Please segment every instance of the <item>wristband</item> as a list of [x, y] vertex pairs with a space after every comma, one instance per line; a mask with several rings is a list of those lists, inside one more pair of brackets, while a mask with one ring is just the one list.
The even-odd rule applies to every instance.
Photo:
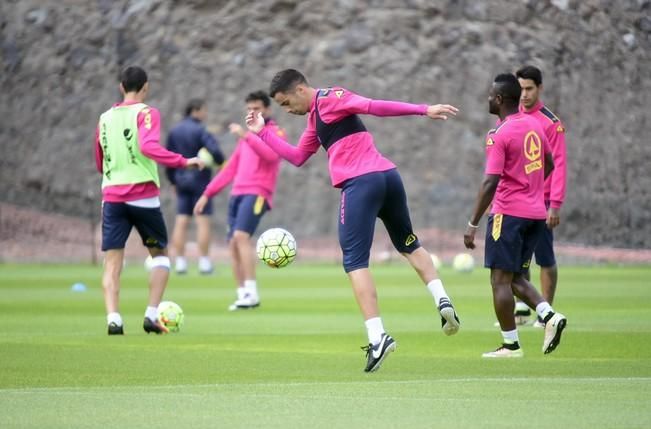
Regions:
[[475, 229], [478, 229], [479, 227], [479, 225], [473, 225], [469, 220], [468, 222], [468, 227]]

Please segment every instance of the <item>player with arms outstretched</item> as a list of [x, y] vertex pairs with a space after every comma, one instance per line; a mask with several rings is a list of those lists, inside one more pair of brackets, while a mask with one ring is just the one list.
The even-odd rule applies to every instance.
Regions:
[[404, 187], [395, 165], [376, 149], [372, 135], [367, 130], [359, 116], [363, 114], [385, 117], [393, 116], [418, 115], [445, 120], [459, 111], [451, 105], [419, 105], [392, 101], [374, 100], [360, 96], [340, 87], [318, 89], [311, 87], [301, 73], [291, 68], [275, 74], [270, 86], [270, 96], [289, 113], [300, 115], [308, 114], [307, 126], [296, 147], [264, 127], [264, 120], [260, 115], [250, 114], [247, 118], [247, 126], [282, 157], [297, 166], [302, 166], [321, 146], [327, 152], [331, 184], [341, 190], [338, 229], [339, 241], [343, 254], [343, 266], [352, 284], [353, 291], [365, 322], [369, 343], [364, 349], [367, 354], [366, 373], [377, 370], [389, 353], [396, 349], [396, 341], [385, 331], [380, 315], [376, 290], [369, 268], [369, 259], [376, 218], [382, 219], [396, 249], [406, 257], [432, 294], [441, 316], [443, 332], [447, 335], [455, 334], [460, 327], [459, 319], [445, 290], [429, 254], [420, 244], [412, 229]]

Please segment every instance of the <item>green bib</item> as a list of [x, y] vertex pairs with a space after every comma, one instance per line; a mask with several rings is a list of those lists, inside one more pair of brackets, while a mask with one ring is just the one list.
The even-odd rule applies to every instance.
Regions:
[[145, 103], [132, 104], [114, 107], [105, 112], [100, 116], [99, 125], [99, 135], [100, 143], [103, 154], [103, 175], [102, 188], [108, 186], [154, 182], [160, 188], [160, 183], [156, 162], [142, 154], [139, 146], [137, 117], [140, 112], [149, 108]]

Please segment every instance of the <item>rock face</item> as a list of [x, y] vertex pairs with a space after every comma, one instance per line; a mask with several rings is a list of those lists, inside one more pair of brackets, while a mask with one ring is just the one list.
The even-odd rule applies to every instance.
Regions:
[[[569, 161], [568, 193], [558, 234], [559, 240], [639, 248], [651, 246], [651, 6], [648, 0], [483, 1], [449, 0], [348, 0], [318, 1], [262, 0], [246, 3], [233, 0], [212, 1], [6, 0], [0, 3], [0, 38], [2, 102], [0, 106], [0, 201], [61, 213], [86, 216], [99, 211], [100, 178], [95, 169], [93, 154], [94, 129], [99, 115], [118, 99], [117, 76], [122, 67], [138, 63], [148, 71], [151, 83], [149, 103], [162, 111], [164, 133], [177, 120], [186, 101], [194, 95], [208, 98], [211, 123], [228, 154], [235, 141], [223, 131], [230, 121], [242, 121], [244, 96], [252, 90], [266, 89], [276, 70], [292, 67], [303, 71], [314, 86], [341, 85], [368, 97], [426, 103], [447, 102], [462, 109], [458, 118], [444, 123], [420, 117], [382, 119], [364, 118], [380, 149], [399, 166], [407, 189], [415, 227], [463, 228], [483, 174], [484, 136], [496, 119], [487, 113], [487, 92], [493, 75], [531, 62], [544, 72], [544, 101], [566, 124]], [[335, 234], [338, 192], [329, 186], [325, 154], [321, 151], [301, 169], [284, 165], [274, 208], [264, 225], [283, 225], [304, 235]], [[276, 117], [295, 143], [306, 118], [292, 117], [277, 109]], [[224, 226], [227, 195], [217, 197], [216, 224]], [[173, 198], [166, 184], [161, 192], [169, 221], [174, 212]]]

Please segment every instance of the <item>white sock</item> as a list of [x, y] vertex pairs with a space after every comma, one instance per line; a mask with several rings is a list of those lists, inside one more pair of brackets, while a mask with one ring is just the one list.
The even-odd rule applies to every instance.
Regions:
[[158, 317], [157, 307], [149, 306], [146, 308], [145, 317], [146, 317], [150, 319], [151, 321], [155, 321], [159, 318]]
[[521, 301], [517, 300], [516, 299], [515, 306], [515, 311], [525, 311], [529, 309], [528, 305]]
[[369, 342], [373, 345], [378, 344], [381, 340], [382, 334], [386, 333], [385, 332], [382, 321], [380, 317], [375, 317], [365, 321], [365, 325], [366, 325]]
[[246, 293], [246, 291], [243, 285], [242, 285], [237, 288], [237, 299], [240, 300], [244, 298]]
[[115, 323], [118, 326], [122, 326], [123, 322], [120, 314], [116, 312], [112, 312], [107, 314], [107, 324]]
[[183, 271], [187, 270], [187, 261], [185, 257], [183, 256], [177, 256], [175, 259], [175, 269], [178, 271]]
[[198, 261], [198, 265], [199, 269], [203, 271], [207, 271], [212, 269], [212, 264], [211, 259], [207, 256], [200, 256], [199, 260]]
[[550, 304], [548, 302], [544, 301], [542, 302], [536, 306], [536, 312], [541, 319], [544, 320], [548, 315], [550, 313], [554, 311]]
[[515, 329], [511, 331], [501, 331], [503, 338], [505, 344], [513, 344], [517, 342], [519, 343], [518, 333], [517, 329]]
[[257, 285], [257, 284], [256, 280], [245, 280], [244, 283], [244, 288], [246, 292], [246, 293], [250, 294], [254, 296], [258, 296]]
[[431, 281], [427, 284], [427, 287], [434, 298], [437, 306], [439, 305], [441, 298], [449, 298], [446, 292], [440, 279], [436, 279]]

